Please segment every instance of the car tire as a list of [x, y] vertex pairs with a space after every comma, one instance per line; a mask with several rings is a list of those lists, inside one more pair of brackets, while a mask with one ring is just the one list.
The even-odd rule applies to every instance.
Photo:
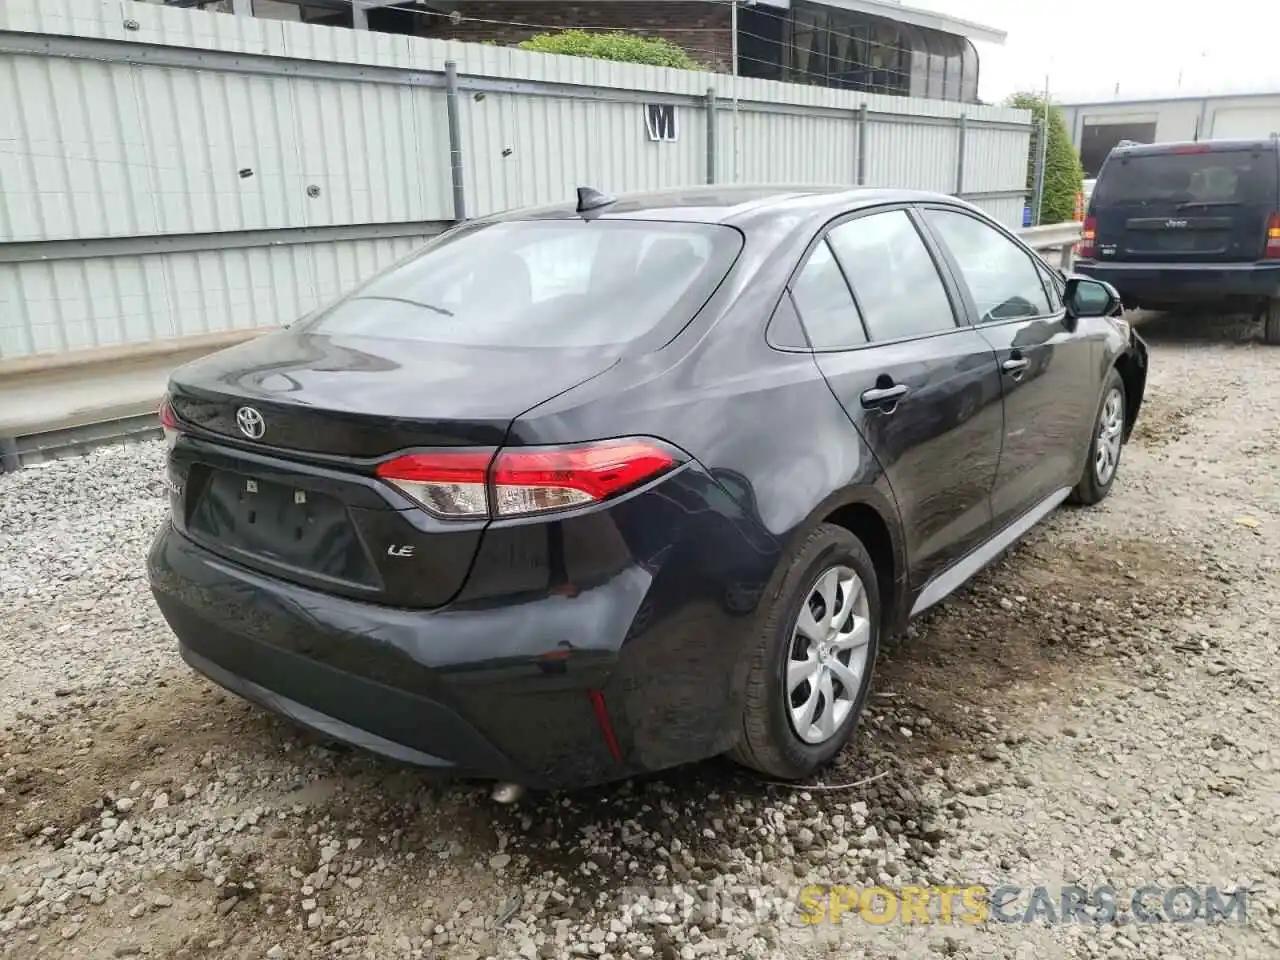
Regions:
[[1280, 299], [1273, 299], [1268, 300], [1262, 312], [1262, 317], [1264, 325], [1264, 342], [1271, 345], [1280, 345]]
[[[843, 747], [858, 723], [870, 686], [882, 622], [875, 566], [860, 540], [843, 527], [823, 523], [810, 533], [791, 557], [778, 589], [765, 599], [759, 613], [745, 691], [739, 743], [728, 754], [736, 762], [779, 780], [806, 779], [830, 761]], [[844, 632], [832, 631], [831, 611], [826, 608], [823, 591], [834, 574], [838, 586], [834, 593], [835, 620], [847, 612]], [[803, 716], [812, 699], [816, 705], [809, 725], [802, 730]], [[811, 680], [794, 679], [816, 662]], [[856, 690], [851, 691], [838, 679], [843, 676], [848, 683], [856, 674]], [[822, 641], [813, 636], [815, 631], [827, 637]]]
[[1125, 420], [1127, 413], [1127, 403], [1123, 381], [1114, 368], [1109, 371], [1090, 433], [1090, 440], [1083, 474], [1069, 498], [1071, 502], [1082, 505], [1092, 505], [1102, 501], [1109, 493], [1117, 476], [1124, 443]]

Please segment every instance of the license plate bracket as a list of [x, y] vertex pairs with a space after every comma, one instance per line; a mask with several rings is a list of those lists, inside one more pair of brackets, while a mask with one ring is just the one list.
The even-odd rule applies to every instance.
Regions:
[[289, 568], [363, 584], [372, 583], [374, 576], [368, 558], [346, 507], [330, 495], [299, 486], [221, 470], [212, 470], [190, 517], [189, 526], [194, 533], [224, 549]]

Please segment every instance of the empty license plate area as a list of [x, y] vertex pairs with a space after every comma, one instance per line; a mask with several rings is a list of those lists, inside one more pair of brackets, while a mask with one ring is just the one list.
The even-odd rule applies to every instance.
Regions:
[[188, 520], [189, 532], [226, 551], [324, 577], [369, 586], [378, 580], [346, 507], [329, 494], [229, 471], [210, 470]]
[[1200, 253], [1209, 254], [1222, 252], [1227, 237], [1222, 231], [1212, 230], [1166, 231], [1145, 230], [1130, 232], [1129, 250], [1135, 252]]
[[1211, 247], [1215, 246], [1214, 237], [1188, 232], [1156, 233], [1157, 249], [1166, 251], [1181, 252], [1193, 251], [1207, 246]]

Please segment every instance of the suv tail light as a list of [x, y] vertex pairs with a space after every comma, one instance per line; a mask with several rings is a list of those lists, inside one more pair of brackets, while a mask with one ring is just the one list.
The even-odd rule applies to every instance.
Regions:
[[172, 449], [180, 433], [179, 423], [167, 396], [161, 403], [158, 410], [158, 415], [165, 439], [166, 449]]
[[1096, 237], [1096, 218], [1092, 216], [1087, 216], [1084, 221], [1081, 238], [1077, 248], [1077, 256], [1085, 258], [1091, 258], [1095, 257]]
[[1266, 259], [1280, 259], [1280, 210], [1272, 214], [1269, 220], [1268, 225], [1264, 257]]
[[475, 519], [522, 516], [575, 507], [606, 500], [649, 481], [684, 462], [684, 456], [659, 441], [644, 439], [620, 439], [570, 446], [424, 452], [404, 455], [378, 465], [375, 473], [436, 516], [445, 519]]

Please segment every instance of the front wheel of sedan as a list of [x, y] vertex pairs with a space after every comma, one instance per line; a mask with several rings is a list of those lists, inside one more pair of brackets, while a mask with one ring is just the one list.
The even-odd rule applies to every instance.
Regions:
[[845, 744], [857, 723], [869, 688], [878, 645], [881, 614], [875, 568], [863, 544], [845, 528], [823, 523], [812, 532], [792, 557], [779, 589], [764, 601], [747, 683], [739, 744], [729, 755], [736, 761], [772, 777], [790, 780], [807, 778], [832, 759]]
[[1072, 492], [1071, 500], [1077, 504], [1090, 505], [1098, 503], [1109, 494], [1117, 473], [1124, 441], [1124, 432], [1126, 420], [1126, 402], [1123, 382], [1118, 372], [1113, 369], [1109, 372], [1104, 388], [1101, 403], [1095, 420], [1083, 475]]

